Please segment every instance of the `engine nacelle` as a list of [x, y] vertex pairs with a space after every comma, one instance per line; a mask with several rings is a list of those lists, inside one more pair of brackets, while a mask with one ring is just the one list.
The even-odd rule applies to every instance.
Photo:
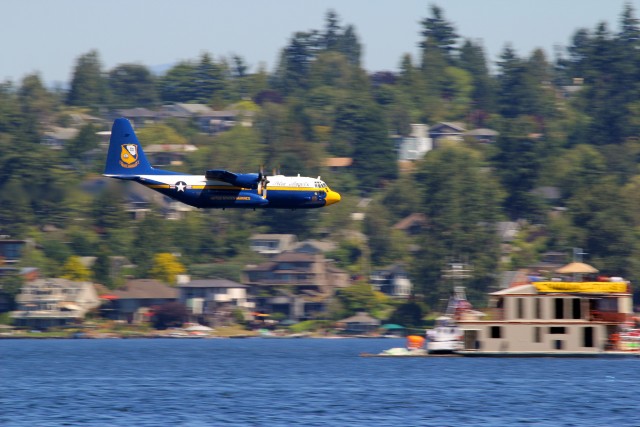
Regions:
[[236, 178], [232, 184], [236, 186], [247, 188], [257, 188], [259, 181], [259, 174], [255, 173], [248, 173], [244, 174], [236, 174]]
[[205, 174], [206, 179], [223, 181], [235, 186], [254, 189], [257, 188], [261, 176], [257, 173], [236, 174], [225, 170], [207, 170]]

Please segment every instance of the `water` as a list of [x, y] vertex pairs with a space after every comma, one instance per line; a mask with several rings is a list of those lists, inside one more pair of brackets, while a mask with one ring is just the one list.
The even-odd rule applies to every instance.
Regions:
[[128, 340], [0, 340], [0, 426], [7, 426], [323, 426], [559, 426], [640, 426], [638, 391], [640, 359], [385, 358], [362, 358], [360, 352], [376, 353], [384, 349], [402, 345], [404, 341], [393, 339], [243, 339], [190, 340], [132, 339]]

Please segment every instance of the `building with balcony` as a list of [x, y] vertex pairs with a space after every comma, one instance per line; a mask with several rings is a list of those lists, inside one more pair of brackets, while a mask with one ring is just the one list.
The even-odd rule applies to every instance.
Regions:
[[11, 317], [16, 326], [42, 330], [47, 328], [77, 323], [81, 322], [88, 311], [99, 306], [100, 302], [93, 284], [86, 282], [76, 282], [64, 279], [54, 278], [55, 279], [39, 279], [25, 283], [22, 288], [21, 293], [15, 298], [18, 305], [17, 311], [11, 312]]
[[336, 289], [348, 286], [349, 280], [348, 273], [333, 266], [332, 261], [327, 259], [320, 253], [307, 253], [285, 252], [276, 256], [270, 261], [259, 265], [247, 266], [243, 272], [243, 280], [250, 288], [250, 292], [256, 303], [256, 310], [268, 313], [282, 313], [292, 320], [299, 320], [310, 319], [321, 313], [325, 312], [329, 303], [333, 297]]
[[413, 286], [403, 265], [399, 264], [395, 264], [387, 268], [375, 270], [370, 277], [370, 282], [374, 289], [396, 299], [406, 299], [410, 297], [412, 293]]
[[192, 320], [202, 324], [208, 324], [214, 326], [224, 325], [233, 321], [232, 314], [235, 309], [239, 309], [246, 313], [252, 311], [255, 304], [247, 298], [247, 286], [227, 279], [202, 279], [198, 280], [189, 280], [179, 285], [179, 301], [185, 305]]

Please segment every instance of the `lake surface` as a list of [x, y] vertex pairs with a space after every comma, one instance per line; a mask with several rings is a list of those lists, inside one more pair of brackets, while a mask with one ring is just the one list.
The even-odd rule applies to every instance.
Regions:
[[361, 426], [640, 426], [640, 359], [468, 358], [365, 358], [358, 356], [363, 352], [376, 353], [384, 349], [404, 345], [401, 339], [257, 339], [0, 340], [0, 426], [15, 426]]

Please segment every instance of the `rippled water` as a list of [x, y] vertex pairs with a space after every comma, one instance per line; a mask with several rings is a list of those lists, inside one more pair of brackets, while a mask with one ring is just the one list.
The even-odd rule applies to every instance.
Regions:
[[0, 340], [0, 425], [5, 426], [427, 426], [640, 426], [638, 388], [640, 359], [594, 359], [424, 358], [362, 358], [358, 354], [402, 345], [403, 341], [392, 339], [238, 339], [188, 340]]

